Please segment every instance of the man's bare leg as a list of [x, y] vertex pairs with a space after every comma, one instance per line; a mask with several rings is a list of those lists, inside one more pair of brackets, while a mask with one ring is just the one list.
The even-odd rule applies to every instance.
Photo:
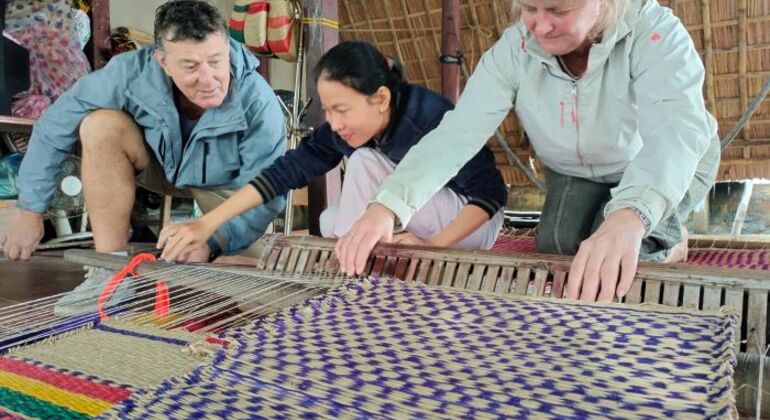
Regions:
[[96, 251], [105, 253], [127, 249], [130, 219], [135, 197], [135, 175], [147, 166], [149, 159], [142, 132], [132, 118], [124, 112], [115, 110], [97, 110], [88, 115], [81, 123], [79, 130], [82, 148], [82, 173], [85, 197], [95, 242]]

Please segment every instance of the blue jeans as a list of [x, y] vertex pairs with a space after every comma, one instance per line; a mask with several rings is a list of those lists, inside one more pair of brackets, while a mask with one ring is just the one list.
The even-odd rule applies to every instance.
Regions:
[[[539, 252], [569, 255], [575, 255], [581, 242], [589, 237], [604, 222], [604, 208], [611, 198], [610, 190], [616, 186], [623, 174], [592, 180], [564, 175], [545, 167], [546, 183], [546, 198], [537, 229], [536, 241]], [[703, 200], [714, 183], [719, 164], [720, 151], [718, 139], [714, 139], [698, 165], [690, 187], [674, 213], [659, 222], [652, 230], [649, 236], [643, 239], [640, 250], [640, 260], [655, 261], [663, 261], [668, 255], [671, 248], [684, 240], [684, 224], [695, 206]]]

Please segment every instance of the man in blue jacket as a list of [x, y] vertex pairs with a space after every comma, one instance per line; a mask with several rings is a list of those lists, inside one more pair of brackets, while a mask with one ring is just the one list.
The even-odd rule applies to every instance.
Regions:
[[[112, 252], [126, 250], [136, 184], [165, 194], [192, 196], [201, 203], [222, 200], [229, 190], [237, 189], [252, 179], [285, 151], [285, 125], [283, 115], [272, 89], [257, 72], [258, 61], [239, 44], [230, 40], [222, 19], [214, 6], [199, 0], [177, 0], [163, 4], [156, 12], [154, 33], [156, 46], [115, 56], [106, 67], [83, 78], [57, 100], [35, 124], [28, 150], [20, 170], [18, 216], [0, 238], [6, 258], [27, 260], [43, 235], [43, 216], [55, 191], [57, 174], [63, 161], [79, 140], [82, 150], [82, 168], [85, 197], [98, 252]], [[277, 197], [267, 205], [246, 213], [220, 228], [203, 246], [180, 258], [191, 261], [206, 261], [219, 254], [239, 251], [258, 239], [285, 204], [285, 197]]]

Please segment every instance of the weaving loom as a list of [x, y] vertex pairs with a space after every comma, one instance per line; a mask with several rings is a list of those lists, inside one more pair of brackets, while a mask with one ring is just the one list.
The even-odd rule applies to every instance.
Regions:
[[[694, 265], [738, 269], [762, 270], [770, 271], [770, 244], [757, 242], [701, 240], [690, 240], [690, 250], [686, 265]], [[515, 231], [502, 232], [493, 247], [492, 251], [511, 253], [537, 253], [535, 237], [526, 232], [522, 235]]]
[[[139, 276], [132, 280], [136, 298], [109, 310], [105, 321], [95, 315], [62, 321], [47, 316], [56, 297], [0, 312], [0, 366], [0, 374], [26, 376], [6, 369], [6, 365], [92, 382], [104, 387], [105, 397], [86, 400], [91, 406], [62, 406], [69, 395], [85, 393], [43, 381], [49, 394], [9, 388], [1, 382], [0, 410], [36, 417], [31, 410], [66, 408], [71, 418], [100, 414], [108, 416], [236, 416], [245, 414], [298, 416], [305, 412], [320, 417], [367, 417], [376, 414], [393, 417], [458, 416], [496, 417], [505, 415], [599, 417], [728, 417], [734, 415], [732, 372], [735, 363], [734, 346], [742, 333], [730, 326], [748, 317], [718, 310], [719, 305], [736, 303], [720, 289], [721, 300], [706, 296], [694, 306], [707, 312], [650, 306], [588, 305], [515, 295], [560, 296], [566, 276], [565, 259], [525, 259], [491, 253], [379, 247], [366, 272], [376, 277], [366, 283], [337, 277], [332, 241], [315, 238], [266, 238], [259, 267], [195, 267], [146, 262], [138, 267]], [[680, 291], [694, 286], [767, 291], [767, 281], [719, 276], [719, 269], [694, 280], [692, 273], [668, 274], [642, 265], [638, 290], [630, 294], [626, 302], [650, 302], [657, 282], [659, 294], [671, 301], [674, 281]], [[120, 360], [96, 358], [101, 341], [106, 349], [132, 348], [124, 357], [146, 347], [147, 365], [119, 370]], [[116, 269], [126, 263], [123, 258], [72, 253], [69, 260]], [[157, 317], [155, 284], [159, 279], [168, 283], [171, 297], [170, 313]], [[474, 292], [427, 287], [378, 278], [390, 276]], [[346, 338], [336, 324], [349, 322], [361, 330]], [[93, 354], [76, 366], [69, 354]], [[414, 349], [434, 349], [413, 360]], [[152, 371], [145, 377], [124, 371]], [[441, 378], [451, 378], [451, 389]], [[42, 380], [26, 375], [33, 384]]]

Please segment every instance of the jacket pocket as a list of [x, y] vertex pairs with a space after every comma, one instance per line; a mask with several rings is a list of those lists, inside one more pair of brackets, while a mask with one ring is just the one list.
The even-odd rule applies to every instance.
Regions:
[[207, 170], [208, 160], [209, 150], [209, 146], [208, 142], [204, 142], [204, 155], [202, 167], [202, 184], [206, 184], [207, 182]]
[[236, 142], [221, 138], [203, 140], [201, 170], [201, 184], [209, 186], [214, 186], [227, 184], [235, 180], [240, 175], [241, 161], [238, 146]]

